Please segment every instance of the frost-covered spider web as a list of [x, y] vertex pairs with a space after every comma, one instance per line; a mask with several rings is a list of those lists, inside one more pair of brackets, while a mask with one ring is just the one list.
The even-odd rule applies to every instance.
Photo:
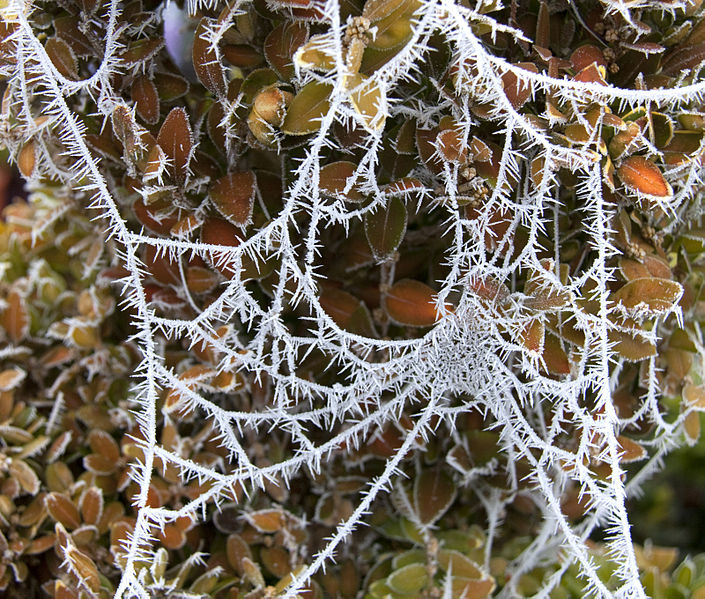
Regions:
[[[284, 188], [281, 208], [271, 214], [260, 190], [256, 199], [267, 217], [250, 228], [237, 246], [204, 240], [197, 233], [159, 234], [134, 224], [127, 186], [114, 175], [117, 167], [139, 177], [127, 158], [99, 156], [89, 142], [84, 110], [101, 127], [110, 127], [117, 109], [136, 115], [116, 77], [152, 76], [148, 60], [128, 62], [124, 50], [145, 31], [160, 29], [161, 11], [143, 13], [139, 23], [121, 18], [124, 3], [113, 0], [90, 15], [76, 11], [80, 20], [103, 32], [101, 57], [88, 78], [75, 77], [46, 50], [39, 24], [44, 6], [13, 2], [1, 11], [18, 61], [4, 64], [7, 81], [2, 123], [5, 142], [16, 153], [29, 138], [36, 140], [36, 173], [63, 183], [98, 216], [126, 273], [121, 282], [123, 309], [131, 311], [142, 358], [134, 390], [142, 456], [135, 465], [137, 523], [126, 545], [117, 597], [149, 597], [139, 565], [154, 559], [156, 532], [184, 517], [204, 518], [208, 509], [273, 484], [285, 488], [299, 476], [325, 472], [327, 463], [355, 453], [405, 417], [398, 445], [362, 491], [352, 511], [319, 546], [283, 594], [290, 598], [339, 554], [380, 497], [397, 486], [404, 463], [441, 429], [452, 431], [459, 415], [479, 412], [497, 434], [507, 466], [466, 467], [448, 457], [460, 484], [474, 489], [488, 521], [485, 569], [489, 567], [493, 540], [501, 534], [505, 508], [521, 493], [538, 507], [542, 516], [532, 543], [507, 567], [510, 577], [498, 596], [513, 597], [521, 575], [564, 556], [536, 596], [545, 597], [575, 561], [586, 580], [586, 597], [644, 597], [624, 503], [681, 437], [688, 409], [670, 421], [661, 415], [657, 355], [641, 360], [646, 391], [634, 412], [621, 417], [613, 398], [627, 360], [614, 350], [615, 332], [654, 346], [680, 316], [679, 295], [664, 305], [628, 311], [611, 297], [615, 287], [615, 219], [622, 205], [604, 192], [605, 165], [598, 141], [608, 116], [641, 107], [673, 115], [682, 107], [702, 105], [705, 87], [694, 75], [673, 88], [629, 90], [509, 63], [488, 41], [496, 36], [533, 43], [521, 30], [495, 21], [487, 6], [427, 0], [418, 4], [404, 46], [363, 81], [352, 85], [346, 35], [349, 25], [335, 0], [321, 4], [317, 20], [318, 50], [333, 63], [323, 71], [299, 61], [291, 84], [295, 93], [314, 80], [330, 89], [326, 109], [296, 160], [287, 159], [286, 135], [275, 131], [274, 150]], [[426, 244], [433, 237], [443, 262], [439, 277], [429, 274], [439, 317], [431, 327], [405, 329], [402, 316], [384, 313], [384, 296], [395, 288], [395, 258], [380, 260], [378, 284], [382, 299], [372, 335], [349, 332], [320, 300], [332, 257], [326, 244], [337, 244], [367, 216], [381, 210], [400, 197], [408, 213], [425, 216], [429, 229], [408, 231]], [[499, 140], [492, 175], [466, 177], [464, 160], [452, 158], [435, 136], [430, 141], [432, 156], [417, 160], [406, 179], [409, 188], [377, 180], [390, 123], [413, 119], [418, 130], [433, 131], [446, 116], [453, 119], [458, 147], [468, 147], [481, 126]], [[667, 216], [666, 235], [697, 215], [703, 168], [695, 158], [664, 169], [671, 193], [637, 199]], [[159, 433], [167, 424], [176, 428], [184, 414], [197, 414], [226, 451], [227, 460], [204, 464], [193, 458], [183, 443], [166, 443]], [[354, 175], [338, 195], [321, 192], [321, 170], [340, 144], [336, 126], [357, 127]], [[176, 184], [200, 201], [186, 205], [198, 226], [212, 209], [208, 176], [194, 174], [189, 163], [206, 128], [202, 116], [191, 116], [185, 173]], [[234, 114], [247, 103], [242, 93], [220, 96], [228, 172], [248, 168]], [[197, 480], [199, 492], [181, 505], [156, 507], [150, 501], [151, 479], [166, 468], [176, 469], [184, 485]], [[564, 272], [566, 192], [557, 176], [560, 170], [574, 173], [571, 204], [584, 258]], [[622, 462], [626, 432], [640, 420], [654, 425], [642, 444], [650, 457], [628, 480]], [[542, 107], [549, 98], [589, 133], [587, 141], [563, 144], [554, 136], [561, 119], [522, 108], [526, 101]], [[206, 305], [185, 284], [184, 263], [196, 259], [224, 276]], [[585, 541], [597, 530], [604, 530], [608, 555], [617, 565], [615, 589], [601, 579]], [[234, 2], [202, 33], [216, 56], [235, 19], [247, 10], [246, 2]], [[168, 285], [174, 295], [154, 297], [145, 253], [179, 267]], [[646, 8], [676, 12], [676, 4], [610, 2], [607, 7], [638, 32], [635, 14]], [[237, 272], [265, 258], [275, 265], [266, 294]], [[184, 375], [183, 365], [168, 359], [168, 346], [192, 348], [210, 365]], [[176, 160], [163, 155], [154, 176], [141, 188], [143, 197], [161, 189], [179, 196], [162, 175]], [[586, 516], [574, 522], [564, 512], [561, 499], [573, 488], [586, 500]], [[427, 71], [440, 37], [453, 67], [444, 79]], [[261, 441], [273, 435], [286, 440], [281, 457], [262, 456]], [[643, 133], [631, 147], [660, 161], [664, 155]], [[424, 96], [406, 92], [422, 75], [430, 88]], [[370, 201], [352, 205], [345, 197], [353, 186]], [[499, 491], [484, 480], [501, 472], [507, 486]], [[132, 120], [138, 150], [144, 130]], [[372, 107], [360, 108], [360, 97], [373, 97]], [[516, 469], [522, 460], [531, 466], [528, 476]], [[412, 311], [427, 309], [404, 296]], [[191, 12], [216, 6], [194, 2]], [[271, 2], [271, 10], [297, 6]], [[433, 528], [415, 519], [424, 535]], [[567, 322], [575, 336], [560, 335]], [[558, 355], [559, 367], [545, 363]], [[229, 376], [229, 385], [212, 382]]]

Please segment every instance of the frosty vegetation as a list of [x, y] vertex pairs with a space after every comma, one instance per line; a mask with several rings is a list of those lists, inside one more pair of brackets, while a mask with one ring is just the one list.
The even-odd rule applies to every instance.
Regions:
[[[121, 311], [130, 314], [139, 357], [128, 404], [115, 409], [139, 429], [130, 475], [136, 483], [134, 525], [118, 549], [121, 573], [114, 597], [151, 597], [170, 588], [150, 570], [169, 525], [212, 518], [218, 507], [233, 506], [251, 524], [266, 504], [296, 515], [308, 540], [284, 540], [292, 572], [273, 593], [292, 599], [341, 559], [373, 548], [384, 519], [396, 519], [433, 563], [445, 517], [461, 531], [463, 517], [483, 530], [476, 581], [494, 581], [464, 596], [523, 597], [522, 577], [543, 568], [531, 596], [550, 597], [570, 568], [577, 566], [585, 597], [646, 598], [625, 506], [674, 447], [697, 440], [705, 395], [702, 384], [702, 227], [705, 32], [700, 4], [678, 1], [524, 2], [421, 0], [204, 2], [189, 0], [185, 27], [196, 36], [181, 75], [162, 40], [165, 4], [143, 1], [10, 2], [2, 4], [2, 71], [7, 83], [0, 120], [3, 141], [26, 177], [46, 230], [76, 207], [92, 218], [100, 244], [85, 271], [113, 281]], [[193, 491], [172, 502], [151, 500], [159, 477]], [[85, 578], [70, 533], [59, 537], [67, 572]], [[436, 596], [459, 596], [451, 568], [435, 568]], [[52, 331], [71, 346], [90, 322], [78, 318]], [[360, 486], [342, 505], [336, 483], [354, 477]], [[307, 495], [320, 497], [316, 508], [291, 499]], [[604, 541], [599, 565], [589, 537]], [[520, 527], [526, 543], [508, 550]], [[95, 581], [82, 580], [84, 590], [98, 593]], [[501, 576], [491, 564], [504, 554]], [[251, 573], [255, 591], [265, 583]]]

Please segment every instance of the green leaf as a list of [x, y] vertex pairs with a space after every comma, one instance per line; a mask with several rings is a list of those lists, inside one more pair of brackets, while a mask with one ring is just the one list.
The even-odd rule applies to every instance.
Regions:
[[153, 78], [156, 87], [160, 98], [163, 102], [171, 102], [183, 96], [188, 92], [190, 87], [188, 81], [179, 75], [164, 73], [156, 73]]
[[424, 564], [410, 564], [395, 571], [389, 575], [386, 582], [388, 587], [394, 592], [406, 595], [407, 594], [416, 593], [425, 587], [429, 580], [428, 573]]
[[260, 91], [265, 88], [273, 85], [279, 81], [278, 76], [272, 69], [266, 68], [261, 68], [253, 71], [246, 77], [241, 86], [241, 92], [246, 103], [252, 104], [255, 98]]
[[705, 131], [705, 113], [699, 112], [685, 112], [678, 115], [678, 119], [679, 123], [684, 129], [694, 131]]
[[369, 585], [367, 597], [374, 599], [386, 599], [390, 598], [392, 592], [386, 583], [386, 579], [381, 579], [375, 581]]
[[303, 87], [295, 96], [288, 107], [287, 113], [281, 128], [284, 133], [290, 135], [306, 135], [320, 130], [320, 121], [330, 108], [329, 96], [333, 90], [333, 85], [312, 81]]
[[666, 147], [674, 137], [674, 129], [673, 122], [668, 115], [656, 112], [651, 112], [649, 125], [653, 134], [654, 142], [657, 148], [662, 149]]
[[570, 373], [570, 364], [567, 356], [560, 343], [559, 339], [550, 333], [545, 335], [543, 349], [542, 358], [547, 368], [548, 372], [561, 375]]
[[384, 126], [386, 118], [386, 97], [375, 81], [359, 73], [346, 79], [346, 86], [349, 91], [349, 98], [352, 105], [355, 110], [362, 118], [367, 129], [374, 131], [382, 129]]
[[426, 552], [421, 549], [413, 549], [397, 555], [393, 559], [392, 564], [392, 568], [396, 570], [411, 564], [424, 564], [426, 561]]
[[420, 5], [419, 0], [368, 0], [363, 10], [363, 17], [368, 18], [377, 31], [374, 39], [370, 42], [369, 47], [378, 50], [386, 50], [400, 47], [408, 41], [412, 33], [412, 22], [414, 13]]
[[453, 576], [475, 579], [481, 578], [483, 575], [478, 566], [467, 556], [456, 550], [442, 549], [438, 555], [438, 565], [446, 572], [452, 572]]

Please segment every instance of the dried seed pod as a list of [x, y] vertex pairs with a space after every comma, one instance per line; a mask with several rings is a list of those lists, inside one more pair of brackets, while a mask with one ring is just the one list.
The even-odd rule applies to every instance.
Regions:
[[36, 143], [34, 140], [30, 140], [22, 146], [17, 158], [17, 164], [20, 171], [24, 177], [30, 179], [33, 175], [35, 170], [37, 159], [37, 152]]

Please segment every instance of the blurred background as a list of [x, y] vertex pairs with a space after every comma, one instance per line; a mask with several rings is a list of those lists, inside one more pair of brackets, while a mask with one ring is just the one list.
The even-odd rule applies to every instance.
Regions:
[[701, 552], [705, 552], [705, 442], [702, 437], [694, 447], [684, 447], [675, 451], [666, 458], [664, 469], [645, 485], [643, 496], [638, 499], [633, 499], [628, 503], [634, 541], [641, 544], [647, 539], [651, 539], [655, 545], [678, 547], [683, 554]]

